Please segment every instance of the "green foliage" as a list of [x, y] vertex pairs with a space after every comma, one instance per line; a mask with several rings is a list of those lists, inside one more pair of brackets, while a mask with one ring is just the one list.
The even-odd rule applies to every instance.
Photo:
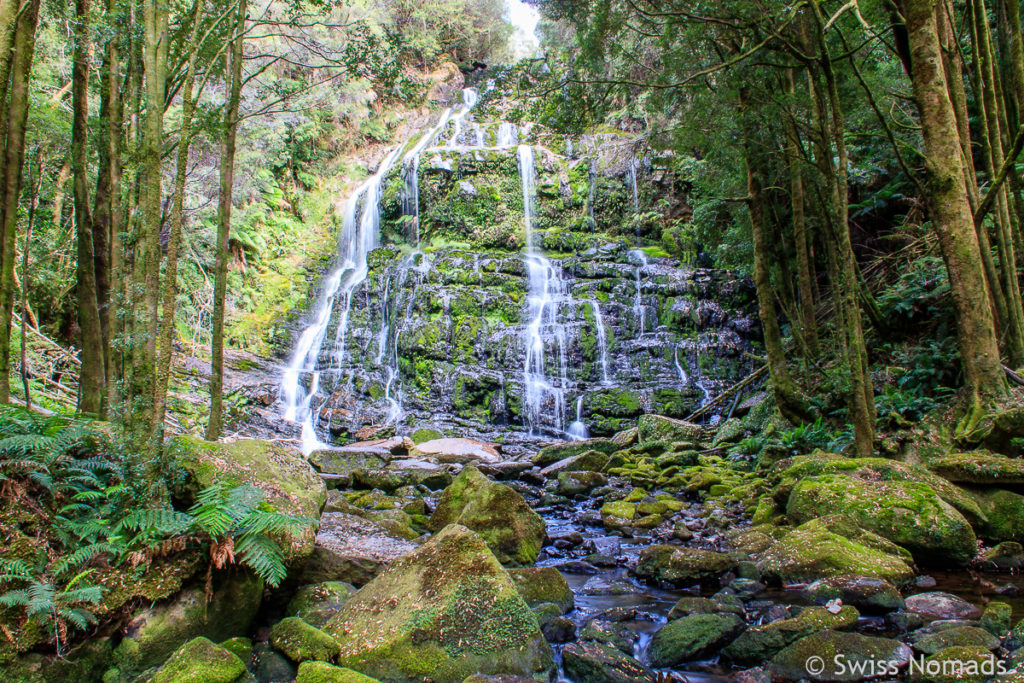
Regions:
[[791, 455], [806, 454], [818, 449], [833, 452], [841, 452], [852, 440], [852, 431], [849, 427], [842, 429], [837, 429], [819, 416], [813, 423], [807, 423], [790, 429], [777, 432], [770, 441], [780, 446]]

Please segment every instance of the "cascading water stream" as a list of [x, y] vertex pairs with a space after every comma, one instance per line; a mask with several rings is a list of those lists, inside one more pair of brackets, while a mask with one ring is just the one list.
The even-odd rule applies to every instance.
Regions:
[[518, 131], [516, 125], [510, 122], [502, 122], [498, 128], [497, 139], [497, 146], [501, 148], [507, 148], [515, 146], [517, 143]]
[[635, 157], [631, 159], [628, 169], [628, 173], [630, 181], [632, 196], [632, 202], [634, 215], [639, 213], [639, 201], [637, 179], [637, 170], [638, 162]]
[[577, 398], [576, 409], [576, 420], [570, 424], [566, 435], [573, 440], [583, 440], [589, 438], [589, 432], [585, 424], [582, 420], [583, 400], [582, 395]]
[[601, 368], [602, 376], [601, 384], [606, 386], [610, 384], [608, 364], [608, 352], [606, 334], [604, 323], [599, 304], [596, 300], [591, 300], [591, 305], [595, 320], [595, 328], [598, 340], [599, 354], [599, 360]]
[[639, 332], [641, 336], [646, 332], [644, 307], [642, 300], [642, 282], [641, 278], [642, 270], [648, 266], [648, 260], [646, 254], [641, 250], [637, 249], [630, 252], [638, 261], [635, 271], [635, 282], [636, 284], [633, 311], [634, 309], [634, 317], [639, 321]]
[[[536, 184], [536, 167], [533, 147], [521, 144], [517, 150], [523, 197], [526, 240], [525, 260], [528, 272], [528, 303], [524, 368], [524, 386], [523, 409], [526, 424], [531, 435], [544, 425], [558, 432], [563, 432], [565, 409], [565, 393], [568, 382], [566, 360], [566, 335], [564, 325], [559, 321], [558, 308], [565, 298], [565, 286], [559, 268], [546, 258], [536, 242], [533, 225]], [[547, 347], [550, 342], [558, 362], [557, 384], [546, 375], [545, 362]]]
[[677, 345], [674, 350], [674, 359], [675, 367], [679, 376], [680, 381], [684, 384], [688, 383], [689, 378], [688, 374], [681, 364], [679, 360], [679, 349]]

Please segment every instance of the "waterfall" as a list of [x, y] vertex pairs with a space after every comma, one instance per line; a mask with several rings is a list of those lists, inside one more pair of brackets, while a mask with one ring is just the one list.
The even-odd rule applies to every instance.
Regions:
[[633, 212], [638, 215], [639, 212], [639, 202], [637, 180], [637, 168], [638, 162], [635, 157], [630, 160], [628, 170], [628, 174], [630, 181], [632, 196]]
[[[462, 106], [456, 114], [451, 119], [453, 126], [453, 132], [447, 143], [447, 147], [456, 147], [460, 145], [458, 141], [462, 134], [465, 121], [470, 111], [478, 101], [479, 97], [476, 88], [465, 88], [463, 91], [463, 102]], [[417, 156], [424, 147], [429, 145], [432, 142], [428, 139], [425, 144], [416, 152]], [[436, 130], [440, 133], [440, 130], [446, 122], [442, 122]], [[475, 132], [474, 138], [478, 137]]]
[[[520, 145], [517, 150], [523, 197], [526, 240], [525, 260], [528, 272], [528, 296], [524, 377], [523, 413], [529, 432], [534, 433], [547, 422], [552, 429], [563, 431], [567, 379], [565, 326], [558, 320], [558, 307], [565, 297], [565, 285], [559, 268], [546, 258], [536, 242], [536, 236], [533, 229], [536, 176], [534, 149], [527, 145]], [[546, 376], [545, 357], [548, 343], [552, 344], [558, 363], [557, 385]]]
[[635, 316], [639, 322], [639, 332], [641, 336], [646, 332], [645, 325], [645, 320], [641, 289], [642, 285], [641, 277], [642, 269], [648, 265], [647, 255], [640, 249], [629, 252], [631, 255], [637, 258], [638, 264], [635, 270], [635, 293], [633, 310]]
[[607, 346], [606, 331], [598, 302], [592, 299], [590, 303], [592, 308], [595, 320], [595, 326], [598, 342], [600, 363], [602, 374], [602, 385], [608, 385], [611, 383], [609, 378], [608, 367]]
[[588, 165], [588, 198], [586, 207], [590, 225], [593, 228], [597, 227], [594, 215], [595, 194], [596, 184], [596, 172], [594, 160], [590, 158]]
[[688, 383], [689, 378], [687, 373], [680, 363], [679, 358], [679, 350], [678, 345], [674, 348], [674, 359], [675, 367], [679, 376], [680, 381], [684, 384]]
[[577, 398], [576, 409], [576, 420], [570, 424], [566, 435], [572, 440], [581, 440], [589, 438], [589, 433], [586, 426], [582, 420], [583, 396], [581, 395]]
[[499, 127], [497, 137], [497, 146], [503, 148], [515, 146], [517, 142], [518, 132], [516, 124], [508, 122], [502, 122]]

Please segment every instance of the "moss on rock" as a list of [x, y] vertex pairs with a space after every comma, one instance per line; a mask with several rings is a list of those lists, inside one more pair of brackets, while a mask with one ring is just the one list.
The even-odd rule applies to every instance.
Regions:
[[563, 614], [570, 611], [574, 605], [574, 596], [564, 576], [555, 567], [533, 567], [507, 570], [517, 589], [527, 605], [533, 608], [545, 603], [556, 604]]
[[673, 545], [655, 545], [644, 549], [640, 554], [637, 566], [634, 570], [635, 575], [648, 581], [661, 582], [682, 586], [711, 580], [717, 580], [725, 573], [734, 569], [737, 564], [736, 560], [725, 554], [704, 550]]
[[335, 666], [319, 661], [305, 661], [299, 667], [295, 683], [379, 683], [376, 679], [365, 675], [351, 669]]
[[[773, 657], [769, 668], [774, 679], [788, 681], [806, 680], [815, 681], [857, 681], [880, 676], [892, 676], [888, 672], [897, 672], [909, 666], [912, 655], [910, 648], [897, 640], [826, 630], [805, 637], [786, 647]], [[864, 675], [865, 671], [873, 671], [874, 675]], [[820, 662], [821, 670], [816, 668]]]
[[732, 614], [698, 614], [678, 619], [670, 622], [656, 632], [651, 640], [649, 652], [651, 664], [656, 667], [672, 667], [682, 662], [700, 659], [716, 650], [733, 639], [742, 630], [744, 623], [740, 617]]
[[273, 646], [292, 661], [298, 663], [311, 660], [320, 661], [332, 661], [339, 651], [338, 643], [329, 635], [307, 623], [299, 617], [288, 617], [272, 626], [270, 633], [270, 641]]
[[722, 651], [722, 655], [727, 659], [742, 665], [753, 665], [770, 659], [777, 653], [795, 641], [822, 630], [847, 629], [856, 626], [860, 614], [853, 606], [843, 605], [838, 613], [833, 613], [822, 607], [810, 607], [803, 610], [795, 617], [753, 627], [745, 631]]
[[199, 637], [189, 641], [175, 652], [171, 656], [150, 679], [150, 683], [234, 683], [246, 674], [245, 664], [236, 655], [206, 638]]
[[302, 586], [287, 605], [287, 615], [299, 617], [311, 625], [320, 628], [326, 623], [356, 591], [355, 587], [350, 584], [339, 581], [329, 581], [320, 583]]

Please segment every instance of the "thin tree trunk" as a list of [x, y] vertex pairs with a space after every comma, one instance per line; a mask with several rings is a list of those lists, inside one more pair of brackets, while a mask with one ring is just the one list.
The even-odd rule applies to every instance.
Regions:
[[29, 89], [40, 1], [29, 0], [19, 16], [14, 41], [14, 56], [11, 67], [4, 164], [5, 168], [0, 227], [0, 403], [8, 403], [10, 395], [10, 339], [14, 299], [14, 268], [16, 229], [24, 160], [26, 124], [30, 102]]
[[37, 176], [29, 206], [25, 234], [22, 258], [21, 299], [20, 352], [20, 373], [26, 408], [31, 410], [32, 404], [31, 395], [28, 377], [27, 341], [27, 327], [32, 317], [28, 302], [28, 291], [30, 284], [30, 274], [29, 270], [30, 248], [35, 217], [39, 206], [40, 189], [42, 184], [43, 155], [41, 146], [36, 153], [36, 166]]
[[177, 279], [178, 261], [182, 232], [185, 187], [188, 168], [189, 152], [192, 135], [192, 121], [196, 103], [193, 97], [195, 74], [195, 65], [199, 48], [197, 40], [200, 4], [196, 2], [191, 19], [192, 25], [188, 44], [189, 50], [182, 96], [182, 121], [177, 153], [173, 203], [171, 211], [171, 230], [167, 246], [167, 260], [165, 270], [161, 325], [158, 342], [157, 386], [154, 401], [154, 428], [159, 434], [163, 427], [172, 361], [175, 324], [176, 301], [178, 293]]
[[220, 171], [220, 188], [214, 292], [214, 303], [211, 354], [211, 372], [210, 381], [211, 411], [205, 435], [207, 440], [216, 440], [220, 437], [223, 426], [223, 368], [224, 326], [227, 268], [230, 257], [229, 242], [234, 176], [234, 161], [242, 82], [242, 63], [246, 10], [246, 0], [241, 0], [236, 10], [233, 44], [229, 53], [230, 92], [225, 113]]
[[[815, 308], [813, 292], [813, 265], [811, 261], [805, 214], [805, 195], [802, 172], [802, 157], [799, 153], [800, 139], [798, 126], [792, 120], [789, 124], [787, 148], [788, 168], [790, 179], [793, 230], [798, 274], [799, 314], [803, 336], [808, 352], [813, 359], [820, 355], [820, 350], [815, 317]], [[787, 86], [792, 101], [795, 96], [795, 80], [793, 70], [789, 69], [787, 73]]]
[[986, 297], [984, 271], [976, 232], [965, 185], [963, 159], [954, 111], [942, 65], [939, 39], [936, 27], [936, 0], [903, 0], [903, 7], [913, 59], [912, 84], [920, 115], [924, 141], [930, 212], [948, 270], [951, 293], [956, 311], [961, 360], [964, 371], [967, 417], [960, 428], [970, 430], [982, 416], [988, 399], [1005, 395], [1006, 386], [990, 307], [977, 305]]
[[[126, 224], [126, 212], [121, 181], [122, 175], [122, 149], [124, 140], [122, 129], [124, 114], [120, 74], [121, 63], [117, 37], [107, 42], [105, 72], [109, 77], [104, 83], [104, 92], [107, 108], [105, 145], [107, 157], [105, 167], [101, 165], [101, 170], [109, 174], [109, 202], [108, 253], [110, 280], [108, 303], [106, 310], [108, 348], [106, 353], [107, 401], [108, 410], [122, 412], [123, 387], [125, 377], [123, 336], [125, 331], [126, 301], [123, 235]], [[111, 16], [118, 11], [117, 0], [107, 0], [107, 15]], [[133, 76], [125, 82], [135, 82]]]
[[93, 247], [92, 220], [89, 201], [87, 152], [88, 142], [88, 118], [89, 0], [76, 0], [75, 52], [72, 81], [72, 105], [73, 111], [72, 142], [73, 188], [77, 237], [77, 307], [80, 336], [81, 359], [78, 408], [81, 412], [96, 415], [101, 413], [104, 394], [104, 367], [102, 334], [97, 295]]

